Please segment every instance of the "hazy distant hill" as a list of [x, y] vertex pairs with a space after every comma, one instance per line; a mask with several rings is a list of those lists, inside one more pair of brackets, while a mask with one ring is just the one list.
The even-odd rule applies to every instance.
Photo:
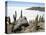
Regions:
[[45, 7], [34, 7], [30, 8], [25, 9], [27, 10], [34, 10], [45, 11]]

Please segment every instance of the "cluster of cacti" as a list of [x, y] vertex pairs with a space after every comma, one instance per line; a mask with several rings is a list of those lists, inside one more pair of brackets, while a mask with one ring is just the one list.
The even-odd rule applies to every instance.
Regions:
[[[35, 28], [37, 32], [40, 29], [42, 30], [43, 29], [43, 27], [41, 27], [41, 25], [44, 26], [44, 17], [43, 16], [42, 17], [40, 16], [40, 19], [38, 15], [36, 16], [35, 23], [36, 25], [35, 25], [36, 27]], [[39, 21], [38, 18], [39, 18]], [[41, 25], [38, 24], [41, 24]], [[42, 25], [43, 24], [43, 25]]]
[[[32, 20], [29, 22], [28, 22], [26, 17], [24, 16], [23, 18], [22, 14], [22, 10], [21, 9], [21, 14], [19, 19], [17, 20], [16, 21], [17, 16], [17, 12], [15, 10], [15, 15], [13, 15], [14, 20], [15, 21], [11, 23], [10, 20], [10, 19], [9, 17], [9, 21], [8, 21], [10, 25], [8, 25], [10, 29], [11, 26], [11, 30], [12, 34], [14, 31], [14, 33], [21, 32], [36, 32], [40, 30], [38, 29], [41, 29], [40, 32], [43, 28], [40, 26], [44, 24], [44, 17], [43, 16], [41, 17], [40, 15], [40, 19], [38, 14], [35, 19], [35, 20], [32, 21]], [[39, 21], [38, 19], [39, 17]]]
[[40, 15], [39, 22], [44, 22], [45, 21], [43, 16], [41, 17]]

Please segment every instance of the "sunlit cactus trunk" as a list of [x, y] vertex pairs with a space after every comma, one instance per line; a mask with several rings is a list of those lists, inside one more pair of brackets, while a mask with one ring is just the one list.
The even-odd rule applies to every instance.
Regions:
[[13, 15], [14, 21], [16, 21], [17, 16], [17, 12], [15, 10], [15, 15]]
[[9, 16], [9, 24], [11, 24], [11, 21]]
[[21, 11], [21, 19], [22, 17], [22, 9]]
[[38, 16], [37, 14], [35, 21], [35, 31], [39, 30], [38, 29], [37, 24], [38, 26]]
[[14, 21], [12, 28], [12, 32], [14, 32], [14, 27], [16, 23], [17, 13], [15, 10], [15, 15], [13, 15]]

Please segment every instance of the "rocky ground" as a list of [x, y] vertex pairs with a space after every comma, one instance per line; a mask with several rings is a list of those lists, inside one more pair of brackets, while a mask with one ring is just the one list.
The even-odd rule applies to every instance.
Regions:
[[[23, 27], [22, 25], [22, 30], [19, 32], [18, 30], [19, 34], [21, 32], [25, 33], [23, 32], [44, 32], [45, 31], [45, 27], [44, 22], [40, 22], [40, 24], [39, 22], [37, 26], [41, 26], [40, 27], [37, 31], [36, 28], [36, 26], [32, 23], [27, 27]], [[7, 28], [7, 32], [9, 33], [13, 33], [12, 30], [12, 26], [14, 25], [10, 24], [10, 26], [8, 23]]]

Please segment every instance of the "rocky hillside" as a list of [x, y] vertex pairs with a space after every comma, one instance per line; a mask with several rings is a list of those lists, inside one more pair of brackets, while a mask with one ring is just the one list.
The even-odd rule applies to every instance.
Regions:
[[34, 10], [45, 11], [45, 7], [34, 7], [30, 8], [25, 9], [27, 10]]

